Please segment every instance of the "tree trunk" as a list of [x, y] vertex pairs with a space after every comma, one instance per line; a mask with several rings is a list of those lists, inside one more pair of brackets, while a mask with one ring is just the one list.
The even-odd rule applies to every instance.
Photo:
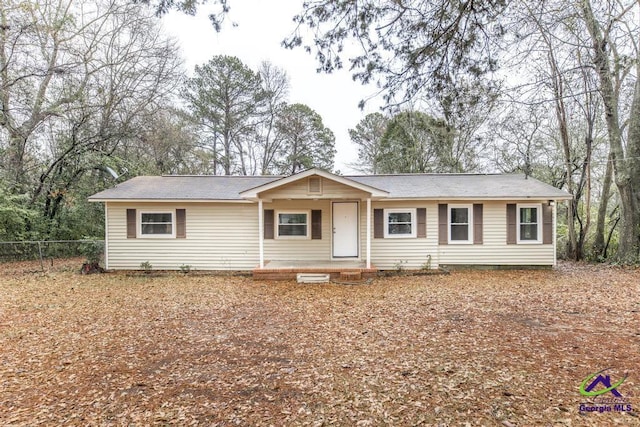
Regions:
[[585, 138], [586, 154], [582, 165], [582, 169], [578, 192], [579, 196], [575, 199], [581, 199], [583, 195], [585, 199], [584, 214], [584, 222], [577, 211], [574, 213], [580, 225], [577, 241], [575, 259], [577, 261], [583, 260], [585, 256], [585, 243], [591, 224], [591, 164], [593, 140], [592, 136], [593, 130], [592, 122], [589, 122], [588, 133]]
[[228, 129], [225, 129], [223, 142], [224, 148], [224, 156], [223, 161], [224, 175], [231, 175], [231, 140]]
[[607, 161], [606, 168], [600, 200], [597, 219], [595, 237], [593, 248], [594, 257], [598, 260], [604, 260], [605, 256], [605, 226], [607, 215], [607, 209], [611, 194], [611, 189], [613, 169], [612, 166], [611, 156], [609, 156]]
[[[609, 42], [604, 37], [593, 13], [589, 0], [582, 0], [583, 17], [592, 41], [594, 60], [600, 82], [599, 90], [603, 100], [615, 183], [620, 197], [620, 209], [621, 225], [619, 233], [619, 241], [617, 253], [617, 259], [624, 261], [630, 261], [638, 257], [638, 243], [640, 239], [639, 214], [635, 208], [637, 199], [632, 184], [637, 168], [632, 167], [634, 163], [627, 163], [625, 157], [622, 142], [618, 111], [618, 95], [614, 87], [613, 77], [606, 48]], [[630, 113], [628, 151], [632, 153], [632, 147], [640, 145], [640, 88], [640, 81], [637, 80], [633, 104]]]
[[[625, 251], [624, 258], [634, 262], [638, 260], [640, 253], [640, 140], [640, 78], [636, 78], [633, 99], [629, 115], [628, 124], [627, 155], [625, 164], [628, 180], [627, 184], [629, 191], [625, 197], [629, 197], [627, 208], [624, 212], [624, 221], [630, 234], [625, 237]], [[640, 73], [640, 64], [637, 69]]]
[[218, 148], [218, 136], [217, 132], [214, 132], [213, 149], [213, 175], [217, 175], [218, 173], [218, 161], [219, 157]]
[[574, 189], [573, 176], [571, 153], [571, 145], [568, 130], [566, 110], [564, 102], [564, 84], [555, 59], [553, 47], [551, 43], [547, 43], [549, 51], [548, 58], [552, 81], [552, 88], [554, 96], [555, 111], [558, 122], [560, 138], [562, 144], [565, 170], [565, 184], [569, 193], [574, 196], [567, 205], [567, 225], [568, 243], [566, 256], [570, 259], [578, 260], [579, 256], [577, 246], [577, 238], [575, 226], [576, 212], [579, 201], [579, 196]]
[[7, 162], [6, 168], [9, 173], [8, 179], [10, 180], [10, 188], [14, 191], [18, 193], [24, 192], [26, 183], [25, 175], [24, 160], [26, 145], [26, 139], [22, 136], [16, 133], [9, 136], [9, 142], [6, 156]]

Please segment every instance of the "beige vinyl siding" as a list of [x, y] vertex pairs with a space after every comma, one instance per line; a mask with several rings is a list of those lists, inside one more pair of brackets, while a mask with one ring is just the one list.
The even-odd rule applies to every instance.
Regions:
[[368, 193], [322, 177], [322, 193], [309, 194], [308, 189], [308, 179], [306, 178], [295, 182], [261, 193], [259, 197], [267, 199], [315, 199], [360, 199], [368, 197]]
[[[439, 262], [443, 265], [554, 265], [554, 244], [520, 244], [506, 245], [506, 202], [483, 202], [483, 231], [484, 241], [483, 245], [463, 244], [451, 244], [439, 246]], [[543, 201], [526, 200], [520, 203], [543, 203]], [[444, 201], [440, 203], [454, 204], [459, 202], [452, 201], [448, 202]], [[428, 220], [437, 223], [437, 216]]]
[[[371, 223], [371, 259], [374, 267], [384, 270], [394, 269], [402, 262], [402, 267], [406, 269], [421, 269], [431, 256], [430, 267], [438, 268], [437, 209], [437, 204], [433, 202], [419, 201], [398, 201], [396, 202], [372, 202], [372, 209], [409, 208], [427, 208], [427, 238], [373, 238], [373, 211], [371, 214], [372, 218]], [[362, 229], [361, 247], [366, 251], [366, 225]], [[366, 206], [362, 211], [361, 224], [366, 224]]]
[[[270, 203], [264, 203], [264, 209], [273, 209], [275, 214], [274, 220], [275, 224], [274, 239], [264, 239], [264, 256], [266, 261], [273, 260], [319, 260], [326, 261], [331, 259], [331, 240], [332, 236], [331, 219], [331, 202], [328, 200], [280, 200]], [[310, 213], [311, 210], [322, 210], [322, 239], [300, 238], [278, 238], [277, 233], [277, 225], [278, 219], [276, 214], [280, 211], [302, 211]], [[308, 220], [308, 227], [311, 227], [311, 219], [309, 215]]]
[[[258, 248], [258, 204], [226, 203], [124, 203], [108, 202], [108, 239], [108, 265], [110, 269], [140, 269], [140, 263], [147, 261], [151, 263], [154, 269], [179, 269], [181, 265], [188, 265], [197, 270], [248, 270], [256, 267], [259, 261]], [[173, 211], [181, 208], [186, 209], [186, 238], [144, 238], [126, 239], [126, 208], [147, 211]]]
[[[155, 269], [178, 269], [183, 264], [199, 270], [247, 270], [255, 268], [259, 263], [258, 244], [258, 205], [250, 203], [134, 203], [108, 202], [106, 212], [108, 268], [113, 269], [139, 269], [142, 262], [149, 261]], [[554, 265], [554, 244], [506, 244], [506, 201], [483, 202], [483, 245], [459, 244], [438, 245], [438, 201], [372, 201], [372, 209], [399, 208], [427, 208], [427, 238], [373, 238], [373, 210], [371, 214], [371, 259], [373, 266], [385, 270], [393, 269], [400, 264], [407, 269], [420, 269], [430, 259], [432, 269], [442, 265]], [[326, 261], [332, 259], [332, 200], [325, 199], [307, 200], [276, 200], [264, 204], [264, 209], [280, 211], [322, 210], [322, 240], [277, 238], [264, 240], [264, 260], [311, 260]], [[160, 211], [186, 209], [186, 239], [168, 238], [126, 238], [126, 209], [149, 211]], [[359, 228], [360, 232], [359, 259], [365, 260], [367, 235], [366, 224], [366, 201], [347, 197], [348, 191], [340, 194], [336, 201], [359, 200], [360, 215]], [[327, 180], [323, 180], [323, 190], [327, 189]], [[455, 201], [439, 201], [448, 204], [459, 203]]]

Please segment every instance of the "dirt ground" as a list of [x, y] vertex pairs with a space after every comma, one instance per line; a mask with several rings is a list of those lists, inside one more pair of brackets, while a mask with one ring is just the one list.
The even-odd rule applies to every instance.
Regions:
[[[565, 425], [640, 425], [640, 270], [569, 264], [550, 271], [464, 271], [448, 275], [384, 278], [367, 285], [300, 285], [290, 282], [257, 282], [245, 277], [221, 277], [175, 274], [159, 277], [118, 274], [79, 276], [80, 261], [57, 262], [41, 273], [39, 263], [0, 264], [0, 425], [315, 425], [377, 426], [382, 425], [496, 425], [500, 426]], [[587, 376], [606, 368], [612, 384], [629, 374], [623, 384], [616, 388], [632, 411], [616, 411], [613, 404], [595, 405], [578, 391]], [[611, 391], [595, 399], [616, 397]], [[600, 407], [603, 412], [585, 411]]]

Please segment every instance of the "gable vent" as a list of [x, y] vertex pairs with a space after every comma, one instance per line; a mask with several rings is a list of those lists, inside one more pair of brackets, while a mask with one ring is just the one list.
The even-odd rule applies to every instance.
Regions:
[[322, 192], [322, 184], [321, 177], [315, 176], [311, 177], [309, 177], [308, 182], [308, 192], [311, 194], [321, 194]]

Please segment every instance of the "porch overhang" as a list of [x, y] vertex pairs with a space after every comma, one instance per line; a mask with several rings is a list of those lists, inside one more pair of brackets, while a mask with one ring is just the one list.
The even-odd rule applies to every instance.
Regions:
[[240, 193], [240, 197], [244, 199], [256, 202], [261, 199], [267, 202], [269, 198], [261, 197], [261, 193], [281, 187], [286, 185], [314, 175], [330, 180], [361, 191], [367, 193], [367, 197], [375, 199], [385, 198], [389, 196], [389, 192], [381, 189], [357, 182], [351, 179], [347, 178], [316, 168], [312, 168], [268, 183], [244, 191]]

